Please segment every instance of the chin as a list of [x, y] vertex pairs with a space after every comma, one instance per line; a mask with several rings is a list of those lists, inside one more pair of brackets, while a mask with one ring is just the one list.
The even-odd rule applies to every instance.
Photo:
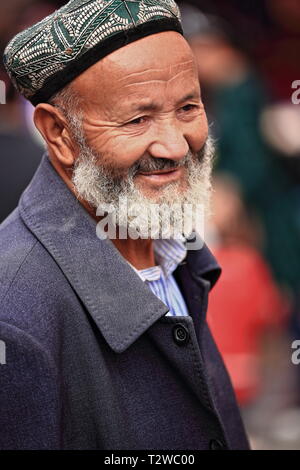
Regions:
[[156, 202], [164, 202], [163, 200], [164, 198], [169, 199], [170, 192], [176, 191], [176, 196], [183, 196], [189, 188], [188, 183], [186, 179], [182, 180], [184, 181], [179, 181], [160, 185], [159, 187], [154, 187], [150, 185], [149, 186], [143, 185], [137, 185], [137, 187], [145, 198], [153, 200], [154, 204]]

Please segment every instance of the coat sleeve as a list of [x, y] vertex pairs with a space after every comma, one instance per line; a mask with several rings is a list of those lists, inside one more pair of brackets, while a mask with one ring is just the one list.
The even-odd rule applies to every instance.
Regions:
[[61, 449], [60, 427], [59, 382], [55, 365], [51, 357], [32, 336], [12, 325], [0, 322], [0, 449], [10, 450], [29, 449]]

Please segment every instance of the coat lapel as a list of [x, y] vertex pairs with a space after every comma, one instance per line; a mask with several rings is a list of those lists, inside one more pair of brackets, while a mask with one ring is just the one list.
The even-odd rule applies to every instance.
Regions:
[[[21, 217], [28, 228], [38, 239], [55, 260], [92, 317], [107, 342], [114, 351], [120, 353], [125, 350], [156, 321], [167, 313], [168, 309], [150, 290], [132, 269], [118, 251], [110, 240], [100, 240], [96, 235], [96, 222], [87, 212], [68, 188], [49, 161], [48, 156], [44, 155], [41, 163], [32, 181], [21, 197], [19, 208]], [[204, 270], [203, 259], [197, 269], [198, 274]], [[191, 260], [192, 251], [187, 258], [189, 266], [193, 264]]]

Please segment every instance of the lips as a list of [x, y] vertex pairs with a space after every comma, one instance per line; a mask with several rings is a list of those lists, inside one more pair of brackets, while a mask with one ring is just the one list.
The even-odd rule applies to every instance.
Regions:
[[159, 170], [148, 172], [139, 172], [138, 174], [147, 176], [156, 175], [171, 173], [178, 170], [178, 168], [172, 168], [174, 169]]
[[153, 185], [158, 187], [161, 185], [167, 184], [179, 180], [183, 175], [184, 169], [183, 167], [179, 167], [171, 169], [163, 170], [158, 170], [150, 172], [138, 172], [137, 176], [146, 182], [153, 186]]

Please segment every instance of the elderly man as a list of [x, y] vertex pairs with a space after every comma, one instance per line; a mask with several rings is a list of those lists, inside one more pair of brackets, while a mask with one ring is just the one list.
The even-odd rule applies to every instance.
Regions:
[[[230, 382], [205, 320], [208, 293], [219, 277], [220, 268], [206, 246], [195, 246], [188, 237], [170, 236], [182, 207], [208, 206], [212, 152], [205, 112], [202, 104], [194, 57], [182, 34], [179, 11], [173, 0], [71, 0], [68, 4], [40, 23], [16, 36], [5, 50], [5, 65], [17, 89], [35, 105], [35, 123], [45, 140], [48, 149], [31, 183], [22, 196], [18, 207], [0, 227], [1, 262], [0, 279], [0, 336], [2, 347], [0, 402], [0, 448], [10, 449], [246, 449], [248, 445]], [[108, 214], [115, 216], [116, 236], [105, 236], [104, 223]], [[176, 206], [167, 226], [160, 208]], [[133, 230], [133, 207], [138, 207], [142, 219]], [[145, 216], [154, 206], [158, 209], [156, 223]]]

